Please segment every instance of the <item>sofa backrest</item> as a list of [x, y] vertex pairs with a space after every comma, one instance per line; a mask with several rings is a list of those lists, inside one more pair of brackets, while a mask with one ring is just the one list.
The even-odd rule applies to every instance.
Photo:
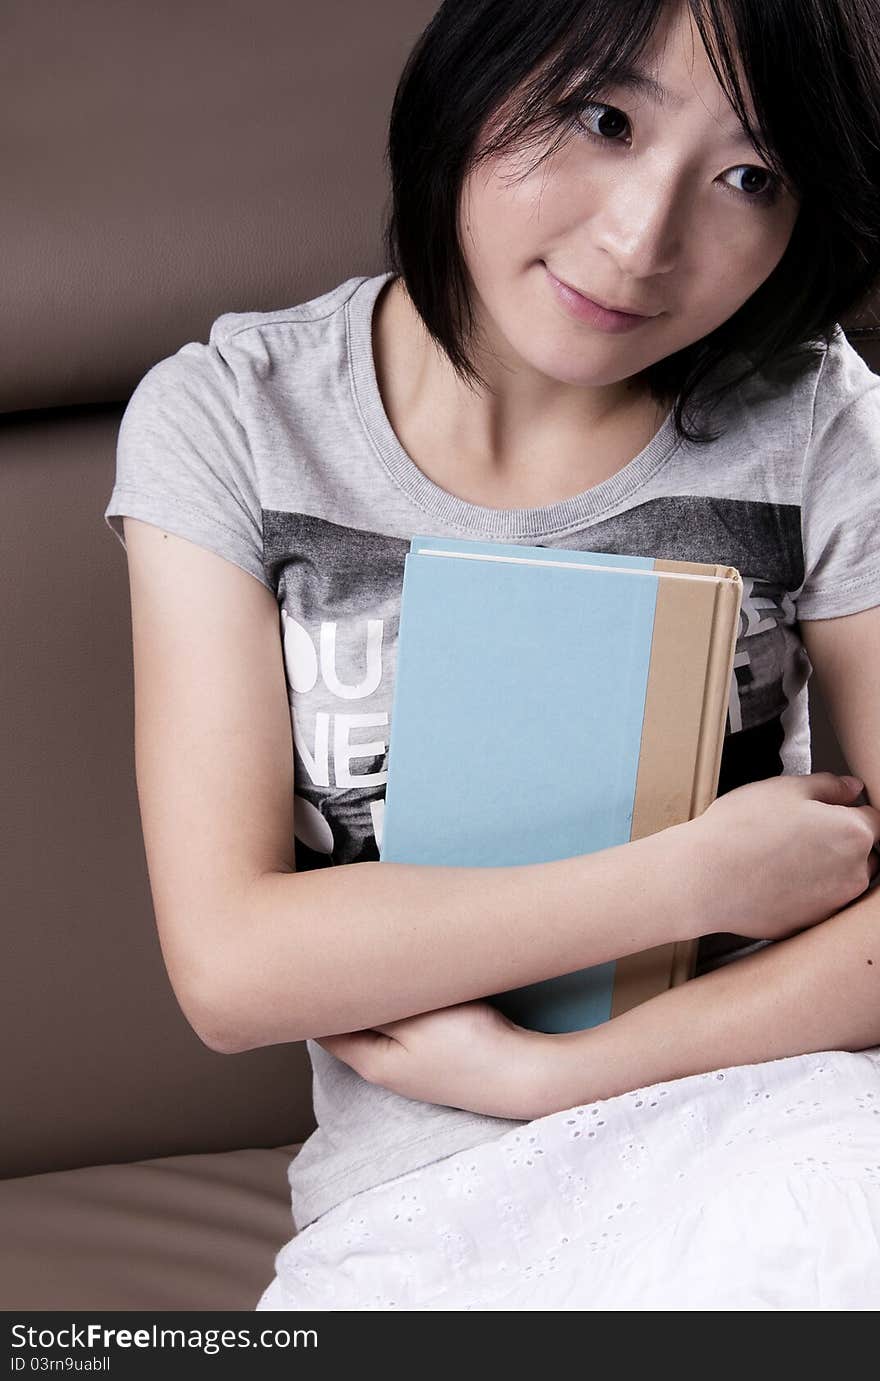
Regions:
[[131, 636], [125, 555], [102, 517], [113, 484], [116, 434], [126, 398], [149, 367], [190, 340], [206, 340], [212, 320], [225, 311], [273, 309], [307, 300], [350, 276], [382, 271], [381, 223], [388, 189], [383, 157], [391, 101], [406, 54], [436, 8], [432, 0], [301, 0], [237, 0], [144, 4], [134, 0], [81, 0], [67, 7], [45, 0], [7, 0], [0, 51], [4, 113], [0, 431], [4, 777], [0, 811], [4, 953], [0, 1030], [3, 1104], [0, 1176], [180, 1153], [280, 1145], [303, 1139], [314, 1125], [307, 1054], [301, 1042], [227, 1056], [205, 1048], [183, 1018], [168, 982], [157, 938], [140, 829], [134, 768]]

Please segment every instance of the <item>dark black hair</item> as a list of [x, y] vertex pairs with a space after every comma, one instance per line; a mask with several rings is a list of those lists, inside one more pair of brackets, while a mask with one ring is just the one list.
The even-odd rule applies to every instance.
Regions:
[[[788, 248], [772, 273], [734, 314], [708, 335], [642, 371], [655, 400], [673, 399], [676, 433], [698, 443], [718, 436], [692, 429], [683, 416], [702, 386], [703, 400], [717, 399], [755, 373], [780, 367], [793, 358], [826, 348], [837, 323], [864, 300], [880, 279], [880, 15], [877, 0], [687, 0], [718, 81], [758, 152], [800, 200]], [[467, 273], [458, 234], [459, 199], [465, 177], [481, 159], [533, 142], [544, 150], [548, 136], [558, 135], [532, 166], [537, 166], [565, 141], [580, 107], [635, 64], [670, 0], [445, 0], [408, 55], [393, 101], [386, 154], [392, 190], [384, 230], [387, 266], [401, 278], [428, 332], [469, 386], [485, 383], [468, 352], [474, 328]], [[757, 122], [751, 123], [738, 75], [740, 63]], [[509, 114], [503, 113], [512, 92], [521, 93]], [[481, 149], [478, 140], [488, 128], [493, 134]]]

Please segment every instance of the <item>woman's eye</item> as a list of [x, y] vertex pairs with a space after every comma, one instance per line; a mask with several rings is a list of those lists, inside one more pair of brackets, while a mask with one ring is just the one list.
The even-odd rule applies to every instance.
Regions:
[[582, 125], [589, 134], [607, 141], [617, 139], [622, 129], [627, 126], [628, 120], [624, 113], [615, 107], [599, 103], [588, 102], [580, 107], [577, 116], [578, 123]]
[[745, 165], [729, 171], [735, 174], [743, 174], [743, 182], [741, 186], [732, 188], [738, 195], [754, 202], [769, 204], [775, 202], [780, 194], [782, 185], [778, 177], [765, 168], [749, 165]]

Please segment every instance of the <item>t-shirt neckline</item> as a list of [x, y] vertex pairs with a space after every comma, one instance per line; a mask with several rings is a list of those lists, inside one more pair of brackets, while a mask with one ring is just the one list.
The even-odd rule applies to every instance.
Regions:
[[668, 414], [647, 446], [615, 474], [583, 492], [549, 505], [532, 508], [494, 508], [471, 503], [441, 488], [422, 472], [400, 443], [384, 407], [378, 383], [372, 344], [372, 321], [374, 305], [384, 284], [394, 275], [388, 272], [363, 279], [346, 303], [348, 355], [353, 398], [364, 429], [394, 482], [422, 509], [448, 525], [489, 536], [502, 538], [548, 536], [595, 519], [628, 498], [666, 463], [677, 446], [672, 409]]

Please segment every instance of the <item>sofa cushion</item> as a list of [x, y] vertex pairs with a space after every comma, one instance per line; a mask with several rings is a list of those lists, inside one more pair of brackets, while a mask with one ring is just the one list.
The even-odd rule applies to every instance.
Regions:
[[294, 1234], [287, 1169], [302, 1142], [273, 1148], [170, 1156], [127, 1163], [85, 1167], [0, 1181], [0, 1221], [3, 1225], [0, 1259], [0, 1309], [32, 1312], [56, 1310], [252, 1310], [274, 1275], [274, 1255]]

